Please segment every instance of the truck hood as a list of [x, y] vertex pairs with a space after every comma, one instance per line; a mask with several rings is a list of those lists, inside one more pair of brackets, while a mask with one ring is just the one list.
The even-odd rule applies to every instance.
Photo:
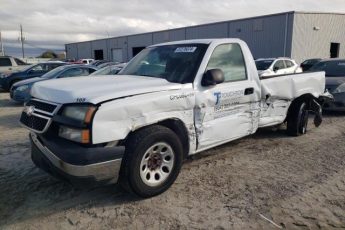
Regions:
[[95, 104], [109, 100], [112, 100], [117, 98], [142, 94], [160, 91], [181, 89], [183, 85], [176, 83], [172, 83], [162, 79], [150, 77], [125, 75], [119, 75], [115, 77], [104, 76], [106, 77], [94, 77], [90, 76], [86, 77], [78, 77], [48, 80], [35, 83], [31, 91], [31, 95], [36, 98], [62, 104], [66, 103], [89, 102]]

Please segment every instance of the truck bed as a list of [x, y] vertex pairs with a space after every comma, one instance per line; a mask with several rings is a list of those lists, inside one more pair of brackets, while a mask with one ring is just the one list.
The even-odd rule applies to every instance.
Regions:
[[262, 90], [261, 99], [261, 110], [260, 114], [259, 127], [263, 127], [275, 125], [282, 123], [286, 117], [287, 111], [291, 102], [296, 98], [302, 95], [307, 94], [311, 94], [316, 98], [323, 94], [325, 90], [325, 81], [324, 72], [312, 72], [308, 73], [303, 73], [297, 74], [283, 75], [261, 79], [261, 92]]

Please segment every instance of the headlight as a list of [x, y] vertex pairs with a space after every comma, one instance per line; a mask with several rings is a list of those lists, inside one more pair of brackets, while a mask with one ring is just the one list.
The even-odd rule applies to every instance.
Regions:
[[86, 106], [82, 105], [84, 106], [68, 106], [63, 110], [62, 115], [66, 117], [70, 118], [83, 122], [87, 124], [90, 123], [93, 115], [96, 110], [96, 107], [90, 106]]
[[345, 83], [344, 83], [340, 85], [334, 90], [333, 91], [332, 93], [344, 93], [345, 91]]
[[24, 91], [28, 91], [29, 90], [29, 86], [27, 85], [22, 85], [24, 86], [20, 86], [17, 88], [15, 90], [23, 92]]
[[81, 143], [85, 143], [85, 144], [90, 142], [90, 131], [86, 129], [77, 129], [64, 126], [60, 126], [59, 131], [59, 136], [65, 138], [69, 140], [75, 141]]
[[0, 78], [5, 78], [9, 76], [10, 75], [12, 74], [10, 73], [0, 73]]

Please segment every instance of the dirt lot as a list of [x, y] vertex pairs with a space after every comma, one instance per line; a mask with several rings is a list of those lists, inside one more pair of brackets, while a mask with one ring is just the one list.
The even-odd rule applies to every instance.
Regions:
[[[30, 150], [27, 131], [19, 126], [18, 121], [22, 107], [10, 101], [7, 93], [0, 93], [0, 229], [140, 229], [144, 228], [155, 229], [275, 229], [279, 228], [296, 229], [322, 229], [345, 228], [345, 114], [328, 114], [320, 128], [310, 127], [307, 135], [297, 138], [285, 136], [284, 130], [260, 130], [257, 134], [205, 152], [187, 161], [175, 184], [166, 193], [151, 199], [141, 200], [127, 194], [116, 186], [78, 189], [55, 179], [36, 168], [30, 160]], [[262, 216], [272, 220], [278, 227], [265, 220]]]

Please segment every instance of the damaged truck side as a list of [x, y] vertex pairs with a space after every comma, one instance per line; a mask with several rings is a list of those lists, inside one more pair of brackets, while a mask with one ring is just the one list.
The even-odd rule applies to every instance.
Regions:
[[236, 39], [205, 39], [174, 42], [150, 46], [134, 57], [118, 76], [108, 77], [83, 77], [45, 81], [35, 84], [31, 91], [32, 99], [26, 105], [20, 119], [21, 123], [30, 130], [30, 137], [32, 145], [32, 160], [40, 168], [55, 176], [74, 182], [91, 182], [114, 183], [119, 181], [124, 188], [142, 197], [149, 197], [162, 193], [170, 187], [178, 176], [184, 159], [190, 155], [254, 133], [259, 128], [287, 123], [287, 133], [296, 136], [306, 134], [309, 111], [315, 114], [314, 122], [318, 127], [321, 123], [321, 104], [326, 97], [324, 72], [307, 73], [281, 76], [260, 80], [249, 48], [243, 41]]

